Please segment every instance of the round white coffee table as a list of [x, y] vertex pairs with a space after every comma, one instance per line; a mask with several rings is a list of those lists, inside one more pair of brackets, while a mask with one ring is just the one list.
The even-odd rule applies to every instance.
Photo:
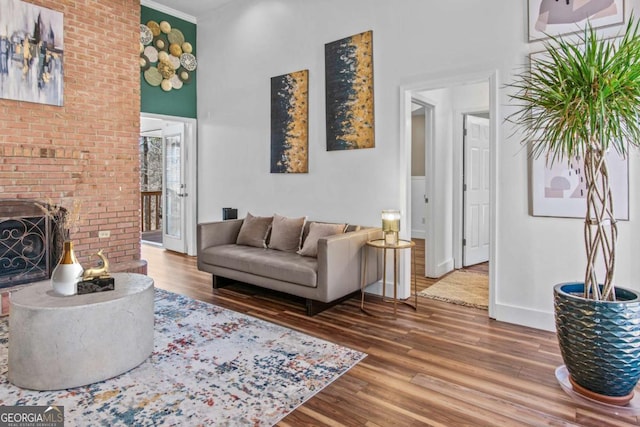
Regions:
[[146, 275], [126, 273], [114, 273], [115, 290], [82, 295], [60, 296], [54, 293], [49, 281], [37, 282], [11, 294], [10, 301], [8, 363], [8, 380], [17, 386], [37, 390], [54, 390], [71, 388], [98, 382], [121, 374], [137, 366], [147, 359], [153, 350], [154, 322], [154, 291], [153, 280]]

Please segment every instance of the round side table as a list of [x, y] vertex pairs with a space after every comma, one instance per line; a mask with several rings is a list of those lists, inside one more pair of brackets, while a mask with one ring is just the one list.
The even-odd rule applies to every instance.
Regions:
[[[406, 300], [401, 300], [402, 303], [411, 307], [417, 311], [418, 302], [417, 295], [417, 285], [415, 273], [415, 252], [413, 248], [416, 242], [400, 239], [396, 244], [388, 243], [383, 239], [370, 240], [366, 242], [365, 249], [371, 248], [383, 250], [383, 301], [386, 297], [386, 267], [387, 253], [389, 250], [393, 251], [394, 266], [393, 281], [393, 291], [394, 317], [397, 317], [397, 294], [399, 270], [398, 267], [398, 252], [405, 249], [411, 249], [413, 268], [413, 283], [414, 305], [409, 302], [410, 298]], [[364, 275], [361, 285], [361, 310], [367, 314], [372, 315], [364, 309], [365, 295], [364, 290], [365, 286]], [[367, 257], [365, 253], [364, 266], [364, 272], [366, 270]]]

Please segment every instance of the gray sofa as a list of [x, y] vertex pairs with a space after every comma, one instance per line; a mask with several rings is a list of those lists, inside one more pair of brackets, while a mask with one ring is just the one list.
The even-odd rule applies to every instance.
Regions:
[[[236, 244], [243, 219], [198, 224], [197, 230], [197, 265], [199, 270], [211, 273], [213, 277], [213, 287], [218, 288], [225, 284], [225, 278], [254, 285], [297, 296], [306, 299], [306, 315], [312, 315], [360, 291], [362, 277], [364, 273], [366, 285], [376, 282], [382, 277], [378, 254], [373, 251], [362, 251], [366, 241], [381, 237], [381, 228], [367, 228], [349, 225], [345, 233], [317, 239], [317, 257], [303, 256], [293, 252]], [[364, 253], [368, 256], [367, 263], [367, 272], [361, 271]], [[309, 221], [306, 223], [303, 236], [308, 234]]]

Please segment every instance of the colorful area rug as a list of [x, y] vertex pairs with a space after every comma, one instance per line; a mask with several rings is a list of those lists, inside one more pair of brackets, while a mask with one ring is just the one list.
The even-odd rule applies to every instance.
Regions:
[[418, 293], [418, 295], [428, 298], [466, 306], [484, 309], [488, 309], [488, 275], [465, 271], [454, 271], [429, 287]]
[[8, 329], [7, 317], [0, 322], [0, 405], [64, 405], [65, 425], [146, 426], [174, 425], [267, 426], [273, 425], [363, 359], [365, 354], [264, 321], [156, 288], [154, 352], [151, 357], [138, 367], [115, 378], [91, 385], [68, 390], [41, 392], [20, 389], [7, 381]]

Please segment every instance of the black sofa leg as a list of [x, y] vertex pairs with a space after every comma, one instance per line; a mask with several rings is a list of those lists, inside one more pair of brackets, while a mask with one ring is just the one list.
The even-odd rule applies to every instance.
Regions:
[[306, 316], [313, 316], [317, 314], [334, 305], [333, 303], [325, 303], [318, 301], [310, 299], [306, 299]]
[[226, 286], [232, 282], [228, 279], [223, 277], [212, 275], [212, 283], [213, 289], [218, 289], [223, 287]]
[[313, 316], [348, 299], [349, 299], [356, 295], [360, 295], [360, 291], [356, 291], [336, 300], [327, 303], [315, 300], [310, 299], [306, 299], [306, 316]]

